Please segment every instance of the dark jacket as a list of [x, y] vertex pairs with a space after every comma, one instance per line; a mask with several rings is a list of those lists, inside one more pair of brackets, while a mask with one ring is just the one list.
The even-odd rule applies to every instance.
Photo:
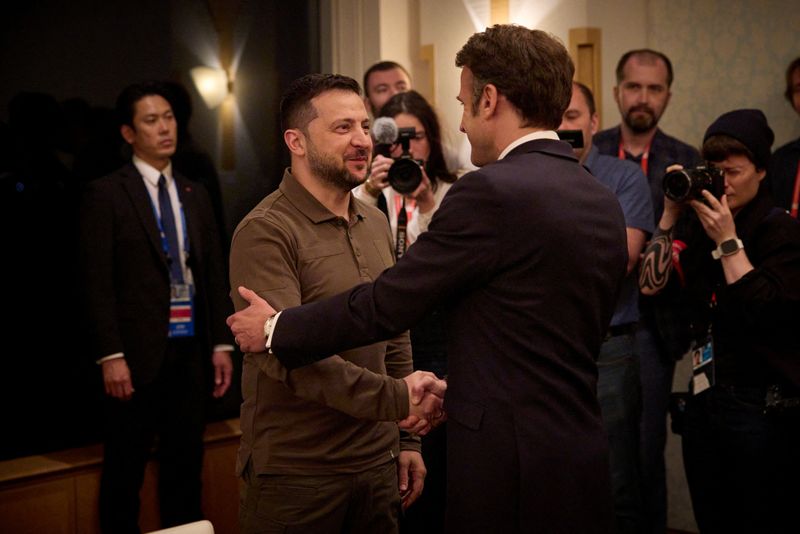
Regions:
[[[735, 217], [736, 232], [744, 244], [745, 251], [754, 269], [732, 284], [726, 284], [721, 262], [710, 257], [715, 244], [706, 234], [696, 217], [685, 216], [676, 230], [675, 238], [687, 242], [687, 249], [681, 253], [681, 264], [685, 270], [687, 307], [690, 312], [693, 336], [697, 339], [705, 337], [711, 323], [714, 343], [716, 382], [729, 385], [764, 387], [769, 384], [786, 380], [800, 387], [800, 343], [797, 336], [797, 318], [800, 307], [800, 224], [781, 209], [774, 207], [766, 186], [762, 184], [758, 194]], [[716, 307], [709, 306], [712, 296], [716, 294]]]
[[273, 350], [286, 367], [295, 367], [346, 348], [389, 337], [412, 326], [436, 305], [445, 304], [449, 374], [445, 408], [448, 414], [448, 532], [609, 532], [612, 518], [607, 439], [602, 426], [596, 395], [596, 358], [613, 311], [627, 258], [624, 216], [613, 194], [580, 166], [566, 143], [543, 139], [521, 144], [502, 160], [463, 176], [448, 192], [430, 226], [399, 262], [373, 282], [328, 300], [284, 311], [273, 336]]
[[[152, 204], [141, 175], [133, 164], [129, 164], [108, 176], [89, 183], [81, 206], [82, 269], [86, 301], [88, 356], [94, 361], [117, 352], [124, 352], [134, 387], [152, 382], [160, 369], [166, 351], [170, 301], [170, 283], [167, 259], [162, 246]], [[195, 333], [204, 353], [209, 359], [214, 345], [232, 343], [224, 318], [233, 310], [227, 295], [224, 268], [213, 211], [207, 194], [202, 186], [191, 182], [176, 174], [175, 179], [185, 216], [189, 243], [189, 256], [187, 263], [192, 272], [195, 286]]]

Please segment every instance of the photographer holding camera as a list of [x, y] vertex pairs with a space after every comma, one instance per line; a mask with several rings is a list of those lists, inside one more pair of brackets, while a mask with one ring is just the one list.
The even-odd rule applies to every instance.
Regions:
[[[354, 189], [354, 194], [358, 199], [376, 205], [381, 194], [387, 202], [389, 220], [399, 258], [416, 239], [418, 235], [426, 231], [433, 214], [457, 177], [447, 169], [442, 147], [440, 125], [435, 112], [426, 100], [414, 90], [394, 95], [381, 109], [376, 118], [385, 117], [392, 118], [400, 129], [413, 128], [414, 132], [409, 141], [407, 158], [403, 159], [392, 159], [401, 157], [403, 150], [399, 142], [391, 146], [391, 157], [379, 154], [374, 157], [370, 173], [365, 183]], [[402, 191], [397, 191], [390, 183], [390, 170], [397, 161], [401, 165], [407, 165], [415, 160], [422, 163], [419, 167], [421, 172], [419, 185], [409, 191], [401, 187]], [[411, 183], [407, 175], [403, 173], [403, 186]], [[405, 217], [405, 228], [402, 223]]]
[[[701, 532], [782, 532], [790, 530], [789, 514], [800, 497], [798, 490], [800, 479], [800, 411], [788, 402], [800, 396], [800, 345], [797, 340], [795, 320], [800, 299], [800, 225], [781, 209], [775, 208], [763, 182], [774, 136], [762, 111], [749, 109], [724, 113], [706, 131], [701, 155], [720, 171], [691, 170], [692, 181], [706, 182], [685, 200], [676, 202], [686, 188], [675, 188], [665, 176], [665, 208], [655, 235], [644, 253], [639, 285], [644, 294], [657, 294], [673, 275], [679, 277], [690, 318], [691, 351], [695, 353], [691, 391], [693, 395], [687, 404], [683, 440], [684, 461], [696, 519]], [[722, 180], [718, 198], [710, 191]], [[775, 390], [785, 398], [776, 403]]]
[[[420, 94], [412, 90], [394, 95], [381, 109], [376, 118], [374, 129], [381, 129], [380, 119], [387, 117], [394, 120], [394, 124], [389, 121], [391, 133], [377, 132], [376, 138], [388, 136], [390, 145], [384, 145], [384, 155], [375, 155], [369, 176], [365, 182], [353, 190], [355, 197], [375, 205], [384, 197], [398, 258], [426, 230], [431, 219], [456, 177], [447, 169], [441, 143], [439, 122], [434, 110]], [[446, 494], [446, 429], [444, 424], [430, 432], [422, 441], [422, 452], [427, 470], [425, 491], [412, 509], [407, 510], [401, 525], [401, 532], [444, 532], [444, 518]], [[410, 330], [414, 369], [429, 371], [441, 377], [447, 375], [447, 360], [443, 314], [441, 309], [435, 309]], [[376, 139], [376, 146], [380, 145], [386, 139]]]

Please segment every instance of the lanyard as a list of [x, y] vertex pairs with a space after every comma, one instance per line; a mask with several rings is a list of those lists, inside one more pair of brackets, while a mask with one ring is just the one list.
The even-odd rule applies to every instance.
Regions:
[[800, 201], [800, 161], [798, 161], [798, 167], [794, 187], [793, 195], [791, 204], [790, 208], [790, 214], [793, 218], [798, 219], [798, 209]]
[[[649, 152], [652, 140], [647, 146], [641, 157], [640, 165], [646, 177], [648, 174], [648, 168]], [[627, 159], [625, 151], [623, 147], [623, 142], [621, 138], [620, 141], [618, 151], [618, 159], [623, 160]]]
[[415, 204], [415, 199], [409, 199], [408, 202], [411, 212], [408, 211], [405, 197], [401, 195], [395, 195], [395, 213], [397, 213], [396, 225], [395, 248], [395, 255], [396, 259], [400, 259], [405, 253], [408, 247], [407, 224], [411, 217]]
[[[159, 213], [152, 199], [148, 194], [154, 214], [159, 232], [163, 251], [164, 251], [165, 255], [169, 256], [169, 248]], [[184, 211], [181, 203], [179, 201], [181, 225], [183, 233], [183, 246], [185, 255], [188, 256], [189, 252], [189, 242]], [[183, 270], [183, 262], [181, 262], [181, 267]]]
[[404, 197], [401, 195], [394, 195], [395, 210], [395, 214], [399, 214], [404, 205], [407, 213], [407, 222], [411, 220], [416, 203], [415, 199], [409, 199], [403, 204]]

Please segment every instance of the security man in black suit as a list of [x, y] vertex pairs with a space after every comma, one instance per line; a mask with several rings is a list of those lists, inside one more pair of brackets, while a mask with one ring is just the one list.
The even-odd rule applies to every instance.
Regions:
[[627, 261], [625, 221], [613, 193], [581, 167], [568, 144], [559, 141], [555, 131], [570, 100], [574, 67], [564, 46], [546, 33], [512, 25], [498, 25], [472, 36], [455, 58], [461, 72], [462, 129], [472, 145], [472, 162], [483, 168], [465, 175], [452, 186], [426, 231], [401, 259], [373, 282], [328, 299], [275, 313], [260, 296], [244, 288], [238, 290], [252, 305], [227, 320], [243, 350], [263, 352], [267, 346], [286, 368], [294, 368], [334, 354], [340, 349], [372, 343], [415, 325], [433, 306], [447, 305], [448, 386], [444, 405], [448, 415], [446, 531], [453, 533], [609, 533], [614, 525], [606, 438], [596, 395], [597, 368], [595, 362], [611, 318]]
[[158, 435], [159, 497], [162, 526], [171, 526], [201, 519], [201, 476], [207, 369], [214, 368], [213, 396], [221, 397], [230, 385], [232, 370], [230, 337], [223, 322], [229, 310], [223, 260], [211, 203], [204, 188], [172, 172], [170, 158], [177, 146], [176, 124], [167, 90], [160, 83], [146, 82], [124, 88], [117, 101], [122, 136], [133, 150], [132, 162], [108, 176], [90, 183], [84, 196], [81, 211], [82, 262], [87, 312], [87, 335], [90, 357], [100, 365], [106, 392], [104, 461], [100, 492], [100, 521], [103, 532], [138, 532], [139, 492], [154, 436]]

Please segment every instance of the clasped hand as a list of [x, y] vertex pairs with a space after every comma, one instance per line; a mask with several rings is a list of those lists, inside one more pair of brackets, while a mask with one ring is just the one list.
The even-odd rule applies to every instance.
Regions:
[[409, 417], [397, 423], [400, 428], [414, 434], [425, 435], [433, 428], [446, 420], [446, 415], [443, 409], [444, 396], [447, 388], [446, 381], [438, 378], [432, 373], [424, 371], [417, 371], [404, 378], [409, 392]]

